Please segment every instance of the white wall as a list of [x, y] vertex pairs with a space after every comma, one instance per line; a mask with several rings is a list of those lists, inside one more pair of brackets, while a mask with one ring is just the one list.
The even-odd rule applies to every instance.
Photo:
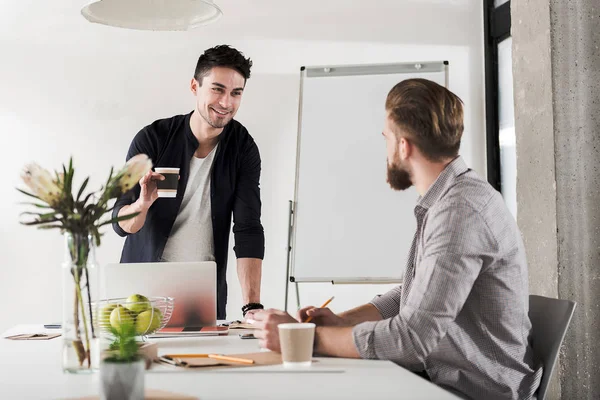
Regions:
[[[450, 60], [450, 87], [466, 104], [465, 133], [461, 152], [469, 164], [480, 173], [485, 172], [485, 158], [481, 4], [471, 2], [469, 9], [447, 24], [451, 28], [428, 25], [432, 15], [421, 14], [412, 18], [413, 26], [398, 27], [398, 40], [387, 36], [379, 41], [332, 41], [258, 38], [239, 40], [225, 35], [208, 38], [202, 36], [132, 32], [85, 25], [81, 29], [90, 29], [85, 40], [67, 39], [70, 27], [50, 26], [48, 35], [24, 41], [14, 36], [0, 38], [0, 136], [5, 147], [0, 162], [5, 182], [0, 191], [0, 331], [18, 323], [60, 321], [62, 240], [57, 231], [41, 231], [18, 224], [18, 213], [25, 210], [16, 203], [25, 199], [13, 188], [20, 185], [19, 172], [25, 162], [35, 161], [48, 168], [57, 168], [72, 155], [80, 180], [91, 174], [90, 188], [99, 187], [110, 167], [122, 164], [131, 139], [140, 128], [156, 119], [191, 111], [194, 103], [188, 87], [198, 55], [203, 49], [222, 42], [232, 44], [253, 58], [255, 65], [237, 119], [247, 127], [258, 143], [263, 161], [262, 181], [263, 219], [267, 247], [263, 270], [262, 301], [268, 307], [283, 308], [287, 237], [288, 201], [293, 198], [296, 148], [299, 71], [300, 65], [352, 64], [438, 60]], [[328, 284], [301, 284], [302, 304], [318, 304], [332, 295], [337, 296], [331, 308], [338, 311], [363, 303], [390, 286], [332, 286]], [[118, 261], [123, 241], [108, 227], [96, 257], [101, 264]], [[240, 294], [231, 250], [229, 269], [230, 293], [227, 315], [231, 318], [240, 317]], [[403, 33], [426, 27], [427, 44], [405, 44]], [[294, 290], [290, 294], [290, 308], [294, 310]], [[398, 260], [398, 268], [404, 268], [404, 260]], [[434, 41], [436, 27], [439, 44]], [[382, 126], [374, 126], [373, 131], [380, 131]]]

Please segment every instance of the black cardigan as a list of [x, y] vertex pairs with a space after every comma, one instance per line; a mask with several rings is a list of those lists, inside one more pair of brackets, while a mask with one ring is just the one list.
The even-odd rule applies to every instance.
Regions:
[[[213, 226], [215, 257], [217, 265], [217, 319], [226, 319], [227, 290], [226, 275], [229, 237], [232, 213], [234, 224], [233, 229], [235, 241], [234, 250], [237, 258], [264, 258], [264, 232], [261, 222], [260, 179], [261, 161], [257, 145], [247, 131], [239, 122], [232, 120], [223, 130], [219, 137], [219, 142], [211, 174], [211, 209]], [[153, 162], [154, 167], [180, 167], [180, 179], [176, 198], [158, 198], [149, 209], [144, 226], [136, 234], [128, 234], [115, 222], [112, 228], [121, 236], [127, 236], [121, 256], [121, 263], [161, 261], [162, 254], [182, 201], [188, 178], [190, 162], [199, 144], [190, 127], [190, 113], [156, 121], [139, 132], [132, 141], [127, 156], [127, 160], [139, 153], [146, 153]], [[133, 203], [140, 195], [139, 183], [130, 192], [117, 200], [113, 212], [115, 218], [123, 206]]]

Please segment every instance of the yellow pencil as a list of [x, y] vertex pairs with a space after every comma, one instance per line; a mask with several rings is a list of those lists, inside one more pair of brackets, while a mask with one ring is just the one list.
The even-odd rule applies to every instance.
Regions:
[[227, 356], [215, 354], [209, 354], [208, 357], [212, 359], [234, 362], [246, 364], [253, 364], [255, 360]]
[[[320, 308], [325, 308], [334, 298], [334, 296], [333, 296], [325, 302]], [[305, 322], [307, 323], [311, 321], [312, 320], [312, 316], [309, 316]]]

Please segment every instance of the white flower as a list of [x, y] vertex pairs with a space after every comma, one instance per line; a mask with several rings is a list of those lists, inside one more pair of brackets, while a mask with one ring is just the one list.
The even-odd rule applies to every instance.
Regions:
[[117, 185], [120, 187], [122, 193], [126, 192], [139, 182], [139, 181], [152, 167], [152, 162], [146, 154], [138, 154], [129, 160], [117, 175], [118, 179]]
[[61, 190], [58, 184], [49, 171], [41, 167], [35, 163], [30, 163], [25, 166], [21, 174], [21, 177], [24, 182], [29, 188], [33, 194], [51, 206], [56, 205], [59, 201], [61, 197]]

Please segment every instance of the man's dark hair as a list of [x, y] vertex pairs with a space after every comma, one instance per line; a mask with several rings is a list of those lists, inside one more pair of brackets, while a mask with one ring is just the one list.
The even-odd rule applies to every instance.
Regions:
[[252, 62], [250, 58], [245, 58], [243, 54], [234, 48], [227, 45], [218, 45], [205, 51], [199, 58], [195, 70], [194, 77], [202, 86], [202, 78], [210, 73], [211, 69], [215, 67], [224, 67], [233, 69], [240, 73], [246, 81], [250, 78], [250, 71], [252, 66]]
[[421, 151], [425, 157], [431, 161], [440, 161], [445, 158], [452, 158], [458, 155], [464, 127], [463, 122], [463, 104], [460, 98], [444, 87], [432, 81], [424, 79], [407, 79], [397, 84], [388, 94], [385, 107], [389, 116], [399, 130], [395, 134], [399, 137], [403, 136], [414, 143]]

